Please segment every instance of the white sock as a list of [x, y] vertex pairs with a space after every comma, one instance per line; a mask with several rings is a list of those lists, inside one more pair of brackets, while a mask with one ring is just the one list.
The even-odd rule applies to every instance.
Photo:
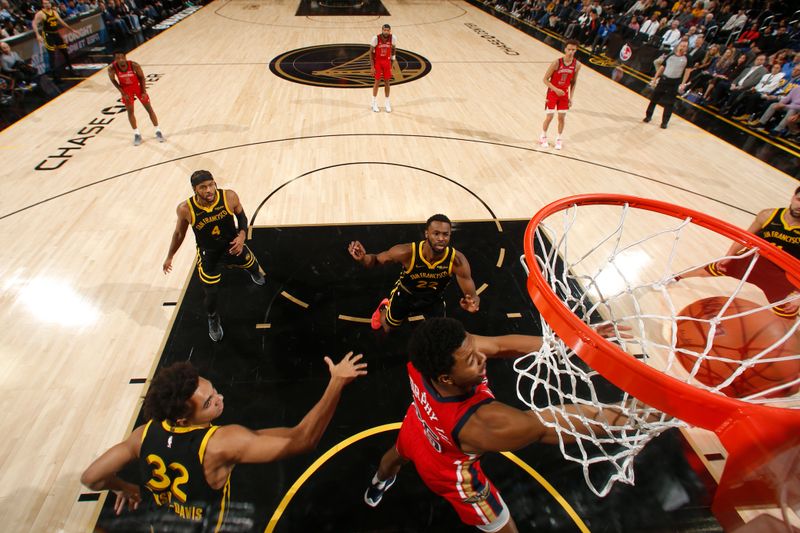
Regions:
[[541, 137], [546, 138], [547, 136], [547, 134], [544, 130], [541, 134]]
[[385, 104], [388, 105], [390, 105], [390, 99], [387, 97], [385, 100]]
[[133, 130], [135, 135], [140, 135], [140, 132], [138, 128], [137, 128]]
[[377, 471], [373, 477], [372, 482], [373, 485], [378, 485], [384, 483], [384, 481], [379, 479], [377, 473]]
[[556, 138], [557, 141], [560, 141], [561, 140], [561, 136], [559, 133]]
[[372, 98], [372, 103], [375, 104], [377, 103], [377, 99], [374, 95]]
[[162, 133], [162, 132], [159, 126], [156, 126], [155, 130], [157, 134], [158, 133]]

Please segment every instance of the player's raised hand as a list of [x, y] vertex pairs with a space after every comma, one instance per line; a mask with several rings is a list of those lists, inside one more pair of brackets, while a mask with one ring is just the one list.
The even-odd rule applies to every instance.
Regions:
[[348, 251], [355, 261], [362, 262], [366, 256], [366, 251], [362, 244], [358, 241], [352, 241], [348, 247]]
[[468, 293], [461, 298], [460, 302], [460, 306], [465, 310], [471, 313], [476, 313], [479, 309], [480, 299], [478, 295], [473, 296]]
[[352, 381], [356, 378], [367, 374], [367, 364], [358, 362], [363, 358], [362, 354], [355, 355], [350, 350], [342, 359], [339, 363], [335, 364], [327, 355], [323, 358], [328, 365], [332, 380], [336, 379], [341, 380], [346, 384]]

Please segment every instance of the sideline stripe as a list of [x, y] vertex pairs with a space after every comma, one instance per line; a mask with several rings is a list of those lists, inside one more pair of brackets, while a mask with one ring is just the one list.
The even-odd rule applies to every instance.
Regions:
[[[310, 465], [288, 490], [271, 517], [265, 529], [265, 533], [273, 533], [283, 513], [295, 495], [309, 478], [326, 462], [332, 457], [352, 444], [376, 434], [400, 429], [401, 422], [395, 422], [368, 429], [351, 436], [332, 447]], [[540, 474], [512, 452], [501, 452], [504, 456], [516, 464], [526, 472], [544, 488], [568, 514], [582, 533], [590, 533], [589, 529], [568, 502]]]

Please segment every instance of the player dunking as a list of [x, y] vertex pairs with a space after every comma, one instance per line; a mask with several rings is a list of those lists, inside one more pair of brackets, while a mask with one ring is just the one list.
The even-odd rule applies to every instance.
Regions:
[[145, 504], [148, 508], [149, 531], [224, 531], [226, 514], [231, 500], [230, 477], [235, 465], [243, 463], [266, 463], [314, 450], [333, 415], [344, 386], [359, 376], [366, 375], [366, 363], [359, 362], [362, 356], [350, 352], [335, 366], [329, 357], [325, 357], [331, 376], [324, 394], [298, 425], [290, 428], [271, 428], [254, 431], [239, 425], [216, 426], [211, 423], [221, 415], [224, 407], [223, 396], [187, 362], [176, 363], [159, 371], [151, 383], [144, 401], [143, 410], [147, 423], [136, 428], [128, 438], [112, 447], [92, 463], [82, 475], [81, 482], [92, 490], [110, 490], [116, 493], [115, 509], [118, 515], [126, 506], [131, 510], [138, 507], [141, 501], [139, 486], [120, 479], [116, 474], [128, 464], [136, 462], [146, 489]]
[[[50, 0], [42, 0], [42, 8], [34, 15], [32, 26], [39, 44], [44, 47], [47, 52], [51, 70], [53, 74], [55, 81], [60, 81], [60, 77], [56, 68], [56, 63], [55, 52], [59, 51], [64, 60], [64, 65], [69, 68], [70, 73], [74, 75], [74, 70], [71, 63], [67, 49], [67, 45], [64, 41], [58, 30], [62, 26], [68, 29], [71, 33], [76, 33], [75, 30], [62, 20], [57, 10], [52, 8]], [[40, 34], [39, 25], [43, 25], [43, 30]]]
[[545, 108], [545, 116], [539, 141], [539, 145], [543, 148], [548, 148], [547, 131], [552, 120], [553, 114], [557, 113], [557, 136], [555, 142], [555, 149], [562, 149], [562, 135], [564, 128], [566, 113], [572, 106], [578, 74], [580, 69], [580, 64], [575, 57], [578, 45], [577, 40], [567, 40], [564, 49], [564, 56], [553, 62], [549, 67], [544, 76], [543, 81], [547, 88]]
[[217, 308], [218, 285], [222, 277], [222, 267], [226, 266], [246, 269], [255, 285], [264, 285], [265, 280], [255, 256], [245, 243], [247, 224], [247, 218], [238, 197], [234, 191], [218, 189], [211, 172], [204, 170], [197, 170], [191, 176], [190, 181], [195, 194], [177, 207], [177, 224], [173, 233], [167, 257], [163, 265], [164, 274], [172, 271], [172, 262], [175, 254], [183, 242], [187, 230], [190, 225], [195, 233], [197, 248], [197, 272], [203, 286], [205, 297], [204, 302], [208, 315], [209, 337], [216, 342], [222, 339], [223, 331]]
[[428, 316], [445, 316], [444, 290], [454, 274], [464, 296], [460, 301], [461, 307], [471, 313], [478, 312], [480, 299], [476, 291], [469, 264], [465, 256], [449, 246], [452, 228], [449, 218], [441, 214], [435, 214], [426, 221], [425, 240], [418, 243], [399, 244], [379, 254], [368, 254], [359, 240], [349, 243], [348, 251], [355, 260], [367, 268], [388, 263], [399, 263], [404, 267], [389, 297], [384, 299], [372, 316], [371, 327], [376, 330], [382, 328], [387, 332], [402, 325], [403, 321], [414, 312], [420, 312]]
[[[515, 450], [535, 442], [559, 444], [557, 430], [546, 426], [539, 418], [552, 422], [561, 416], [554, 409], [540, 412], [522, 411], [495, 400], [486, 378], [486, 358], [512, 358], [539, 350], [542, 345], [541, 337], [518, 335], [484, 337], [467, 333], [459, 321], [447, 318], [435, 318], [426, 321], [415, 330], [409, 343], [410, 361], [407, 366], [413, 400], [406, 413], [395, 445], [385, 453], [364, 497], [367, 504], [374, 507], [379, 504], [385, 492], [392, 486], [401, 467], [412, 461], [422, 479], [432, 491], [446, 499], [455, 509], [463, 522], [486, 532], [516, 533], [517, 529], [506, 505], [495, 486], [487, 479], [481, 468], [480, 459], [484, 452]], [[599, 425], [604, 421], [613, 426], [625, 419], [613, 408], [604, 410], [594, 406], [572, 405], [563, 408], [570, 413], [580, 413], [586, 420]], [[591, 435], [592, 428], [573, 421], [575, 430]], [[597, 328], [602, 335], [612, 334], [611, 327]]]
[[[767, 209], [760, 211], [747, 231], [756, 235], [777, 246], [796, 258], [800, 258], [800, 186], [794, 192], [788, 207]], [[766, 260], [761, 259], [753, 267], [749, 274], [747, 281], [759, 287], [764, 293], [770, 303], [780, 302], [799, 290], [788, 279], [785, 271]], [[748, 272], [752, 257], [724, 259], [675, 277], [676, 281], [691, 277], [728, 276], [741, 280]], [[778, 316], [789, 319], [796, 319], [800, 305], [796, 300], [773, 306], [772, 311]], [[732, 243], [725, 256], [734, 256], [744, 253], [747, 249], [739, 243]]]
[[397, 40], [391, 31], [391, 26], [385, 23], [382, 27], [382, 32], [371, 39], [369, 58], [370, 56], [371, 71], [374, 78], [374, 82], [372, 94], [372, 111], [378, 112], [377, 96], [380, 80], [383, 79], [385, 95], [385, 109], [387, 113], [392, 111], [390, 100], [390, 80], [392, 76], [392, 64], [396, 59], [396, 50]]
[[127, 60], [125, 52], [120, 51], [114, 53], [114, 60], [108, 70], [108, 74], [112, 83], [121, 93], [123, 102], [126, 107], [129, 121], [134, 131], [134, 146], [141, 144], [142, 138], [138, 128], [134, 112], [134, 97], [140, 101], [148, 113], [151, 121], [155, 128], [156, 139], [163, 143], [165, 139], [159, 126], [157, 117], [151, 105], [149, 96], [146, 89], [145, 78], [139, 63]]

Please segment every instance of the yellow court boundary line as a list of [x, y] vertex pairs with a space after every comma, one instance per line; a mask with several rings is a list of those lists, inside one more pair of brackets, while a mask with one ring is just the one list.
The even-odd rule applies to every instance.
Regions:
[[[396, 430], [400, 428], [402, 422], [394, 422], [370, 428], [345, 439], [332, 447], [310, 465], [298, 478], [287, 491], [266, 526], [265, 533], [273, 533], [283, 513], [295, 495], [306, 481], [326, 462], [340, 451], [361, 440], [380, 433]], [[504, 456], [516, 464], [526, 472], [544, 488], [561, 506], [575, 523], [582, 533], [590, 533], [589, 529], [564, 497], [543, 477], [535, 470], [512, 452], [501, 452]]]

